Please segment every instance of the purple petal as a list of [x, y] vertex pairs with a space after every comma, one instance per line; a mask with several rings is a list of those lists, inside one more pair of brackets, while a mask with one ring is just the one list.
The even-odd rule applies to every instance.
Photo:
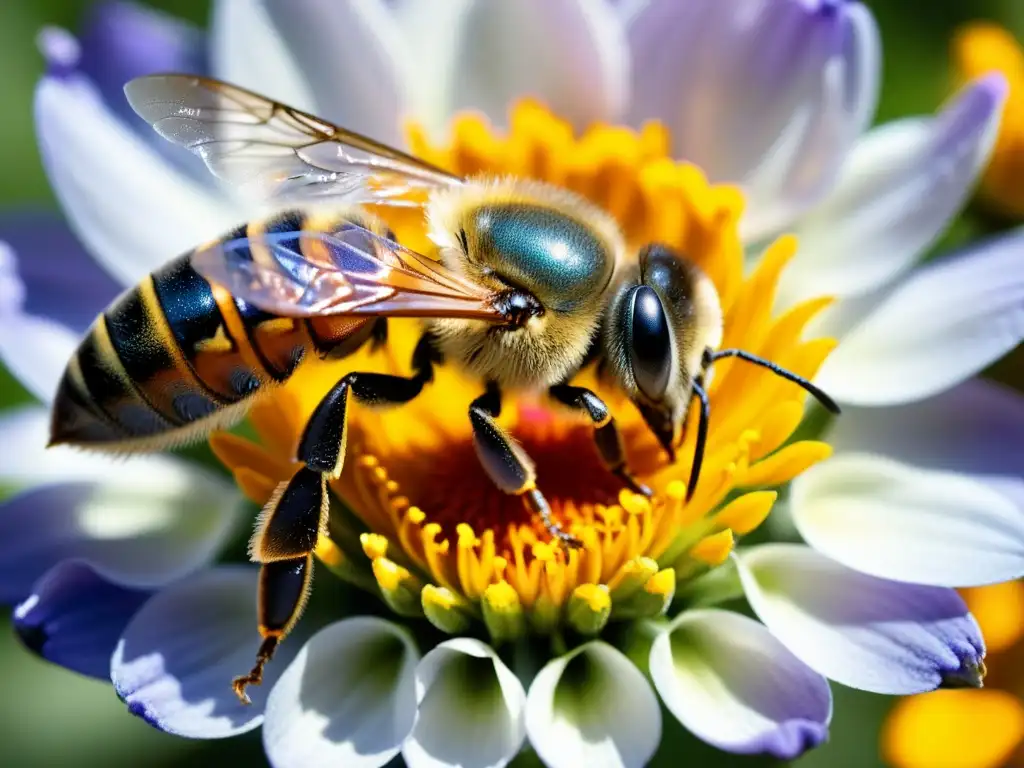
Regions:
[[31, 393], [44, 403], [53, 400], [59, 380], [79, 340], [79, 334], [60, 322], [25, 312], [26, 287], [18, 274], [18, 261], [13, 251], [7, 243], [0, 241], [0, 360], [11, 374]]
[[683, 725], [701, 739], [721, 749], [740, 754], [768, 754], [787, 761], [826, 741], [832, 710], [832, 695], [826, 679], [806, 666], [759, 622], [732, 612], [714, 609], [684, 611], [654, 640], [649, 657], [650, 676], [667, 707]]
[[129, 622], [111, 660], [111, 676], [117, 692], [131, 713], [163, 731], [190, 738], [224, 738], [254, 729], [262, 723], [266, 696], [302, 643], [299, 637], [289, 637], [268, 667], [263, 685], [250, 687], [251, 706], [241, 704], [230, 685], [233, 677], [250, 670], [260, 643], [255, 605], [258, 569], [246, 566], [224, 566], [210, 569], [165, 588], [148, 601]]
[[14, 628], [23, 644], [33, 652], [54, 663], [88, 676], [109, 680], [111, 656], [122, 633], [131, 618], [152, 593], [147, 591], [123, 587], [105, 579], [87, 564], [77, 561], [64, 561], [48, 571], [35, 585], [30, 596], [13, 610]]
[[176, 171], [154, 148], [155, 132], [148, 141], [112, 112], [91, 82], [79, 72], [64, 76], [45, 75], [36, 86], [34, 107], [37, 139], [45, 170], [70, 225], [93, 256], [124, 285], [134, 285], [149, 272], [165, 264], [170, 259], [223, 232], [246, 217], [229, 199]]
[[1024, 515], [1012, 498], [962, 473], [930, 470], [910, 466], [878, 454], [846, 452], [813, 467], [794, 481], [789, 500], [794, 523], [805, 541], [819, 551], [853, 569], [886, 579], [945, 587], [959, 587], [1001, 583], [1024, 576]]
[[820, 370], [815, 382], [843, 404], [878, 406], [903, 404], [933, 396], [966, 380], [1017, 347], [1024, 338], [1024, 227], [996, 236], [931, 262], [909, 274], [842, 338], [842, 342]]
[[997, 133], [1007, 93], [1007, 82], [1001, 74], [990, 74], [966, 84], [935, 116], [906, 118], [880, 126], [863, 136], [852, 149], [835, 186], [827, 198], [796, 227], [801, 253], [787, 269], [779, 291], [784, 306], [803, 299], [828, 294], [841, 298], [862, 297], [893, 283], [910, 268], [947, 228], [965, 202], [986, 165]]
[[877, 32], [871, 16], [860, 3], [837, 4], [828, 0], [745, 0], [741, 2], [652, 0], [630, 14], [629, 42], [633, 58], [633, 98], [629, 120], [636, 125], [651, 118], [661, 120], [672, 132], [674, 154], [701, 166], [714, 181], [743, 183], [753, 198], [744, 225], [751, 237], [777, 229], [823, 194], [832, 181], [847, 150], [873, 114], [877, 92], [878, 68]]
[[213, 181], [196, 157], [178, 151], [162, 139], [133, 113], [124, 96], [123, 87], [128, 80], [142, 75], [168, 71], [205, 74], [208, 70], [205, 38], [200, 31], [167, 15], [125, 2], [106, 2], [95, 7], [87, 19], [81, 40], [62, 28], [48, 26], [39, 33], [37, 44], [46, 61], [47, 76], [54, 79], [86, 82], [112, 114], [121, 120], [167, 161], [207, 187], [213, 187]]
[[82, 334], [95, 318], [121, 291], [120, 286], [90, 257], [59, 215], [44, 211], [24, 211], [16, 213], [9, 211], [0, 214], [0, 240], [10, 244], [15, 256], [15, 274], [4, 274], [1, 279], [13, 283], [3, 289], [11, 291], [18, 282], [25, 301], [20, 308], [24, 313], [59, 323], [77, 334]]
[[[402, 121], [409, 106], [408, 80], [410, 71], [417, 67], [410, 52], [410, 41], [404, 39], [390, 9], [378, 0], [330, 0], [262, 0], [262, 9], [310, 87], [319, 116], [388, 144], [397, 146], [402, 140]], [[251, 31], [244, 26], [235, 25], [235, 40]], [[243, 5], [233, 12], [247, 13], [243, 3], [227, 0], [231, 5]], [[259, 23], [254, 13], [248, 13], [247, 25]], [[258, 54], [267, 65], [270, 60], [266, 50]], [[252, 43], [242, 40], [240, 47], [251, 49]], [[253, 67], [247, 65], [246, 70], [255, 75]], [[284, 94], [290, 103], [292, 94]]]
[[244, 511], [234, 486], [213, 474], [174, 457], [142, 456], [119, 462], [65, 448], [44, 449], [49, 420], [42, 408], [19, 411], [0, 420], [0, 443], [9, 447], [0, 468], [0, 483], [9, 493], [33, 483], [47, 483], [17, 494], [0, 504], [0, 603], [22, 601], [45, 571], [67, 559], [88, 561], [102, 576], [125, 585], [149, 589], [179, 578], [209, 563], [230, 536]]
[[122, 86], [131, 79], [148, 74], [167, 72], [203, 74], [207, 72], [205, 37], [201, 31], [191, 25], [167, 15], [130, 2], [107, 1], [94, 4], [90, 8], [80, 33], [81, 58], [80, 69], [99, 89], [105, 101], [124, 117], [131, 117], [133, 124], [138, 123], [124, 97]]
[[765, 625], [795, 656], [822, 675], [848, 686], [879, 693], [907, 695], [944, 687], [981, 686], [985, 648], [979, 627], [959, 595], [951, 589], [889, 581], [854, 571], [805, 546], [793, 544], [767, 544], [737, 553], [741, 579], [749, 602]]
[[993, 477], [1016, 477], [1024, 465], [1024, 395], [1006, 386], [978, 379], [972, 379], [928, 399], [898, 406], [844, 409], [844, 418], [836, 420], [830, 428], [828, 440], [839, 452], [878, 452], [916, 466]]
[[629, 94], [629, 48], [621, 24], [606, 3], [583, 0], [518, 0], [514, 2], [477, 2], [452, 5], [465, 9], [464, 17], [457, 20], [453, 62], [448, 77], [451, 109], [481, 110], [496, 126], [506, 124], [509, 104], [525, 96], [535, 97], [550, 106], [558, 115], [580, 130], [593, 123], [619, 120]]

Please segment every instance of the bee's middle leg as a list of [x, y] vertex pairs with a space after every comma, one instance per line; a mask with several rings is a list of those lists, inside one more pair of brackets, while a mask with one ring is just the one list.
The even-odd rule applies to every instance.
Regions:
[[562, 384], [549, 388], [549, 394], [560, 403], [587, 414], [594, 424], [594, 441], [601, 459], [607, 469], [624, 483], [633, 492], [649, 497], [653, 494], [650, 489], [637, 481], [628, 470], [622, 439], [608, 406], [593, 392], [587, 388]]
[[523, 449], [495, 420], [501, 410], [501, 395], [497, 386], [491, 382], [484, 394], [477, 398], [470, 404], [469, 413], [473, 429], [475, 447], [482, 466], [496, 486], [505, 493], [521, 497], [529, 510], [539, 516], [548, 532], [568, 548], [578, 548], [581, 544], [577, 538], [567, 532], [552, 519], [550, 507], [546, 499], [536, 486], [535, 465]]
[[261, 565], [257, 603], [259, 632], [263, 639], [253, 670], [233, 681], [234, 691], [243, 702], [247, 702], [246, 686], [261, 684], [264, 666], [271, 660], [277, 646], [298, 620], [306, 604], [313, 567], [312, 555], [320, 535], [326, 528], [329, 510], [327, 480], [340, 477], [345, 461], [349, 396], [367, 405], [389, 405], [406, 403], [416, 397], [433, 377], [433, 363], [439, 360], [430, 345], [430, 341], [425, 335], [413, 355], [414, 376], [404, 377], [373, 373], [351, 373], [343, 377], [320, 401], [303, 430], [296, 458], [304, 464], [288, 481], [281, 483], [263, 509], [250, 545], [250, 557]]

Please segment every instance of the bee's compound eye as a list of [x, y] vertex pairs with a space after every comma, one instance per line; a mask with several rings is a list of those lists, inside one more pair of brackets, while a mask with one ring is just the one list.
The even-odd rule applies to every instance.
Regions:
[[659, 295], [648, 285], [640, 285], [631, 290], [630, 303], [631, 328], [629, 343], [630, 358], [635, 381], [642, 394], [653, 400], [661, 400], [664, 396], [670, 380], [672, 367], [672, 338], [665, 310]]

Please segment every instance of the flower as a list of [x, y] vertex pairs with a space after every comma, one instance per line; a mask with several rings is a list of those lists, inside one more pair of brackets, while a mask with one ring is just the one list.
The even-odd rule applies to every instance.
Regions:
[[[963, 422], [971, 397], [1000, 413], [1020, 410], [1019, 399], [968, 378], [1021, 340], [1019, 234], [914, 268], [962, 204], [990, 149], [1006, 86], [998, 76], [973, 81], [936, 117], [887, 125], [860, 136], [873, 115], [879, 57], [873, 20], [860, 3], [751, 0], [627, 3], [538, 2], [430, 4], [335, 3], [221, 0], [215, 7], [210, 59], [215, 73], [385, 140], [400, 141], [401, 117], [411, 110], [410, 143], [442, 164], [528, 173], [581, 189], [620, 216], [629, 235], [674, 238], [707, 268], [728, 308], [727, 338], [781, 354], [781, 361], [812, 376], [832, 342], [799, 339], [826, 294], [839, 298], [812, 333], [840, 338], [817, 379], [855, 411], [828, 429], [835, 457], [818, 441], [798, 441], [765, 456], [789, 437], [802, 415], [798, 389], [734, 362], [715, 368], [714, 448], [694, 502], [679, 504], [678, 467], [644, 463], [644, 438], [635, 428], [626, 443], [656, 497], [600, 500], [601, 474], [585, 489], [565, 471], [566, 453], [587, 431], [525, 404], [509, 411], [530, 451], [559, 446], [547, 465], [553, 485], [566, 475], [556, 510], [591, 545], [567, 560], [519, 520], [500, 537], [485, 488], [427, 482], [431, 473], [457, 469], [468, 486], [479, 470], [460, 458], [460, 422], [443, 419], [439, 383], [418, 410], [353, 414], [350, 468], [338, 483], [331, 535], [317, 552], [325, 566], [381, 594], [390, 619], [357, 614], [284, 644], [251, 708], [240, 706], [225, 681], [249, 665], [256, 648], [253, 569], [222, 565], [178, 581], [144, 600], [104, 573], [39, 585], [17, 611], [25, 635], [40, 627], [53, 647], [83, 591], [115, 617], [96, 638], [116, 642], [109, 672], [130, 711], [169, 732], [210, 739], [259, 727], [274, 765], [383, 764], [400, 751], [408, 764], [507, 763], [525, 741], [550, 765], [646, 763], [675, 720], [722, 749], [792, 757], [826, 739], [832, 700], [825, 677], [880, 693], [909, 693], [981, 682], [984, 650], [976, 624], [952, 586], [1003, 580], [1024, 572], [1017, 498], [975, 461], [996, 449], [999, 421]], [[71, 224], [98, 261], [124, 284], [254, 212], [184, 164], [174, 168], [112, 111], [74, 61], [74, 40], [53, 32], [42, 41], [51, 67], [36, 93], [37, 125], [46, 167]], [[261, 443], [220, 435], [212, 443], [250, 497], [264, 499], [282, 473], [301, 418], [328, 374], [311, 369], [253, 416]], [[788, 507], [808, 544], [776, 544], [732, 550], [732, 536], [756, 528], [775, 498], [770, 490], [724, 498], [732, 486], [774, 484], [798, 474]], [[52, 392], [50, 344], [23, 345], [24, 336], [0, 344], [6, 359], [38, 376], [38, 391]], [[397, 328], [388, 350], [346, 364], [403, 365], [406, 336]], [[719, 606], [744, 593], [762, 624]], [[27, 325], [45, 320], [36, 308], [13, 301], [10, 316]], [[421, 440], [403, 420], [443, 421]], [[454, 402], [465, 393], [452, 371], [442, 371]], [[673, 718], [666, 725], [642, 666]], [[762, 244], [787, 228], [800, 235], [800, 250], [789, 237]], [[486, 114], [488, 122], [452, 112], [467, 106]], [[740, 260], [747, 252], [758, 264], [743, 278]], [[552, 645], [524, 640], [524, 624]], [[569, 630], [595, 638], [568, 646]]]

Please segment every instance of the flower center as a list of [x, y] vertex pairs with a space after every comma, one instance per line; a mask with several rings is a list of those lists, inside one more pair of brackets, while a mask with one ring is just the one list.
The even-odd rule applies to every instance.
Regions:
[[[783, 483], [829, 454], [828, 446], [812, 440], [785, 444], [803, 416], [804, 390], [761, 369], [726, 360], [716, 364], [708, 388], [712, 415], [703, 471], [692, 499], [684, 501], [695, 446], [697, 413], [691, 413], [674, 463], [669, 461], [633, 404], [587, 368], [575, 381], [599, 394], [616, 418], [631, 473], [654, 493], [650, 499], [629, 492], [600, 462], [592, 425], [538, 397], [506, 398], [500, 420], [537, 465], [537, 486], [550, 502], [553, 518], [583, 543], [579, 550], [562, 550], [519, 498], [500, 492], [478, 464], [467, 409], [484, 387], [452, 366], [441, 366], [421, 395], [407, 405], [392, 409], [351, 408], [345, 471], [332, 487], [339, 502], [333, 510], [329, 538], [322, 537], [317, 552], [322, 562], [344, 577], [375, 590], [400, 614], [424, 616], [445, 632], [460, 632], [473, 620], [482, 619], [496, 640], [518, 633], [528, 625], [543, 632], [566, 622], [583, 634], [595, 634], [611, 619], [658, 615], [666, 610], [678, 584], [724, 562], [736, 537], [752, 531], [768, 514], [776, 493], [758, 489]], [[705, 271], [717, 288], [724, 316], [724, 347], [739, 347], [772, 360], [802, 376], [811, 378], [834, 346], [832, 339], [802, 340], [803, 327], [829, 300], [811, 300], [771, 318], [777, 277], [795, 251], [795, 239], [785, 236], [769, 247], [752, 275], [743, 276], [743, 247], [736, 227], [744, 201], [737, 188], [710, 185], [698, 169], [669, 159], [666, 131], [655, 123], [639, 132], [598, 124], [576, 138], [567, 124], [534, 102], [522, 102], [512, 110], [509, 129], [502, 135], [471, 114], [455, 118], [450, 143], [434, 145], [416, 124], [409, 128], [409, 142], [416, 155], [459, 174], [517, 175], [563, 185], [602, 206], [617, 218], [632, 249], [655, 240], [678, 249]], [[366, 348], [340, 362], [309, 364], [251, 412], [260, 445], [232, 435], [216, 434], [210, 443], [249, 497], [261, 504], [295, 470], [291, 459], [301, 431], [320, 398], [346, 371], [375, 371], [406, 375], [420, 330], [416, 321], [391, 319], [387, 346], [376, 350]], [[409, 247], [427, 250], [421, 211], [379, 209]]]

